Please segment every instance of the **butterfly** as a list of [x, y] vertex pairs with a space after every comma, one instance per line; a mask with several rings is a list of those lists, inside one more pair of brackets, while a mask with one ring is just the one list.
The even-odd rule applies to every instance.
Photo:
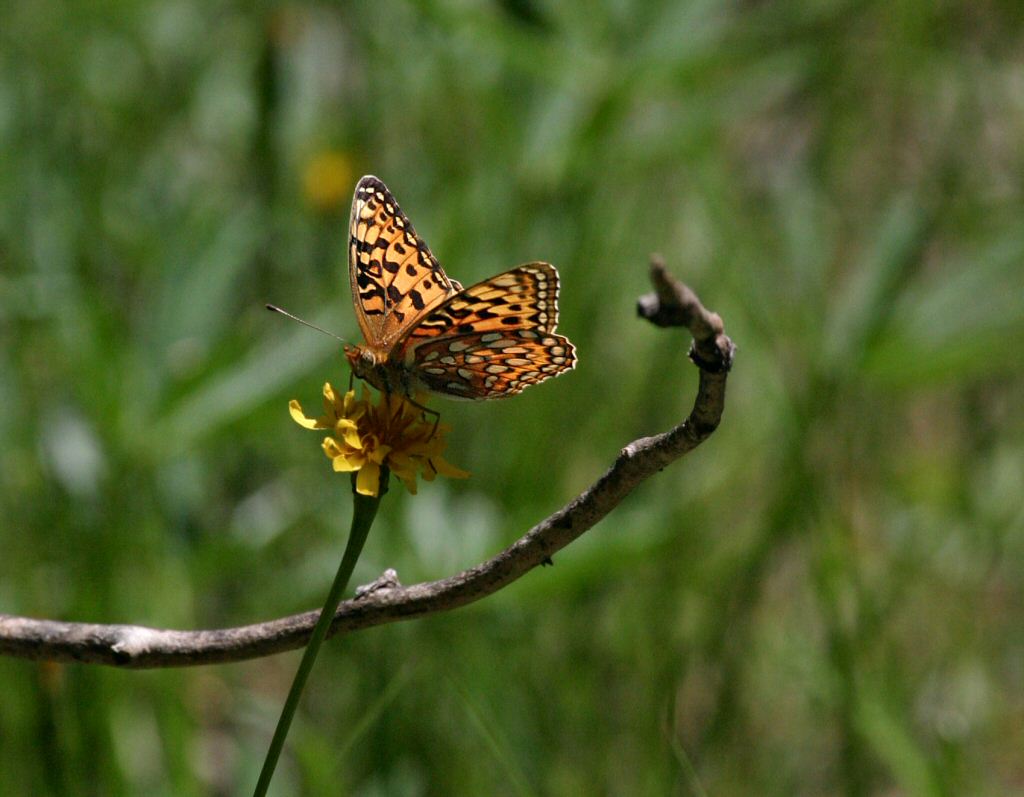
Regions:
[[350, 219], [349, 258], [350, 281], [357, 319], [366, 343], [345, 346], [344, 351], [354, 374], [385, 393], [399, 393], [411, 398], [424, 391], [456, 399], [472, 400], [502, 398], [576, 367], [575, 346], [557, 333], [559, 277], [555, 267], [545, 262], [524, 264], [467, 288], [449, 278], [424, 241], [420, 238], [384, 183], [374, 176], [363, 176], [356, 186]]

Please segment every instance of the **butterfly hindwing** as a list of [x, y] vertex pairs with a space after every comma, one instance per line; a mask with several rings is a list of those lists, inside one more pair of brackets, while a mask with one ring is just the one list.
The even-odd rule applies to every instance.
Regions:
[[567, 339], [554, 333], [557, 322], [558, 275], [553, 267], [544, 262], [521, 266], [472, 286], [451, 297], [427, 315], [412, 329], [396, 354], [407, 367], [414, 369], [416, 378], [432, 391], [456, 398], [478, 399], [495, 398], [516, 394], [524, 388], [575, 367], [575, 349]]
[[417, 347], [416, 379], [431, 391], [453, 398], [470, 399], [484, 399], [501, 398], [519, 393], [526, 387], [573, 368], [576, 360], [574, 347], [564, 336], [525, 329], [498, 332], [474, 333], [452, 336], [439, 336]]
[[364, 176], [356, 186], [350, 220], [349, 258], [351, 286], [358, 322], [370, 348], [386, 351], [432, 309], [457, 291], [425, 243], [418, 235], [383, 182], [372, 176]]

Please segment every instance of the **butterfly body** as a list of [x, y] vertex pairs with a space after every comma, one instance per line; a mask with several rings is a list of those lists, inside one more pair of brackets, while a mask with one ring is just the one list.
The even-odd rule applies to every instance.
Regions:
[[344, 348], [354, 374], [382, 391], [411, 396], [426, 391], [457, 399], [488, 399], [505, 397], [576, 366], [575, 347], [555, 330], [557, 322], [558, 272], [548, 263], [536, 262], [520, 266], [466, 288], [447, 276], [424, 242], [419, 238], [383, 182], [369, 175], [357, 183], [350, 222], [350, 279], [357, 318], [367, 343]]
[[389, 361], [387, 352], [376, 351], [367, 346], [354, 346], [346, 345], [343, 350], [355, 376], [364, 380], [382, 392], [400, 394], [411, 397], [417, 393], [424, 392], [427, 388], [416, 383], [414, 372], [400, 363]]

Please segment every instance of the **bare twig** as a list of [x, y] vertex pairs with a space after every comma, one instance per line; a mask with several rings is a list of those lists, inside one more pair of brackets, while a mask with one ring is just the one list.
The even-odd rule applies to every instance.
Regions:
[[[660, 258], [654, 255], [650, 274], [656, 291], [638, 299], [638, 314], [660, 326], [686, 326], [694, 337], [689, 356], [701, 370], [697, 396], [691, 413], [680, 425], [661, 435], [634, 440], [622, 449], [613, 465], [588, 489], [494, 558], [444, 580], [402, 587], [390, 572], [338, 608], [330, 633], [347, 632], [457, 608], [490, 595], [546, 561], [605, 517], [641, 482], [702, 443], [717, 427], [724, 409], [725, 384], [735, 351], [719, 316], [706, 310], [692, 291], [669, 274]], [[0, 615], [0, 654], [36, 660], [95, 663], [130, 668], [156, 668], [228, 662], [261, 657], [304, 646], [319, 614], [313, 611], [253, 625], [225, 629], [190, 631], [156, 629], [138, 626], [73, 623]]]

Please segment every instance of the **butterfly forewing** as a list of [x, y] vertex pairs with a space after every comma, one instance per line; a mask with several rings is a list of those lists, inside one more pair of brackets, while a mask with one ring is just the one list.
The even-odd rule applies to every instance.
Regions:
[[387, 187], [377, 177], [365, 176], [356, 185], [350, 221], [349, 261], [351, 286], [358, 322], [368, 345], [379, 351], [388, 351], [433, 308], [457, 291], [423, 240], [419, 238]]
[[558, 274], [553, 267], [545, 263], [535, 263], [513, 269], [472, 286], [453, 296], [430, 313], [413, 329], [395, 353], [395, 360], [401, 358], [405, 367], [413, 369], [418, 380], [432, 391], [457, 398], [484, 399], [514, 395], [524, 388], [575, 367], [575, 349], [567, 339], [553, 332], [557, 323]]

